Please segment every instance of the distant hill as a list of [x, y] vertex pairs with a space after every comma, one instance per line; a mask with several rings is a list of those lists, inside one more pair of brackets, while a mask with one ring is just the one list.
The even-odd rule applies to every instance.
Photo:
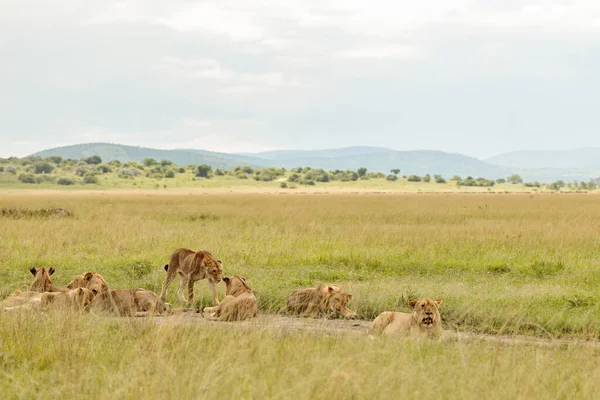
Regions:
[[402, 174], [440, 174], [447, 178], [454, 175], [480, 177], [491, 179], [503, 178], [515, 173], [520, 174], [527, 181], [551, 182], [561, 179], [567, 181], [586, 181], [600, 176], [600, 149], [586, 149], [558, 152], [520, 152], [508, 153], [482, 160], [460, 154], [429, 150], [398, 151], [380, 147], [353, 147], [334, 149], [312, 150], [284, 150], [255, 153], [234, 154], [188, 149], [165, 150], [105, 143], [88, 143], [45, 150], [32, 155], [45, 157], [53, 155], [77, 159], [97, 155], [105, 161], [118, 160], [122, 162], [131, 161], [141, 162], [145, 158], [150, 157], [157, 160], [168, 159], [179, 165], [198, 164], [208, 164], [214, 168], [229, 169], [242, 165], [249, 165], [253, 167], [284, 167], [288, 169], [300, 166], [307, 166], [329, 170], [339, 169], [343, 170], [364, 167], [370, 171], [389, 173], [390, 169], [399, 168]]
[[256, 157], [267, 160], [282, 160], [299, 159], [322, 158], [329, 158], [370, 154], [384, 153], [394, 150], [382, 147], [357, 146], [355, 147], [350, 147], [333, 149], [311, 150], [279, 150], [254, 153], [241, 153], [242, 155]]
[[336, 169], [350, 169], [355, 170], [361, 167], [365, 167], [372, 171], [388, 172], [394, 168], [399, 168], [402, 174], [441, 174], [447, 177], [454, 175], [495, 178], [504, 177], [511, 173], [508, 169], [495, 166], [465, 155], [426, 150], [408, 151], [398, 151], [386, 149], [379, 149], [374, 152], [334, 157], [322, 157], [312, 156], [273, 160], [274, 165], [289, 168], [300, 166], [309, 166], [313, 168], [323, 168], [327, 170]]
[[533, 169], [546, 168], [561, 169], [584, 170], [600, 170], [600, 148], [590, 147], [592, 148], [586, 148], [567, 150], [552, 150], [546, 151], [540, 150], [518, 151], [505, 153], [485, 159], [485, 161], [489, 163], [501, 166], [524, 169]]
[[239, 165], [250, 165], [254, 167], [260, 167], [264, 166], [262, 160], [247, 156], [199, 150], [189, 150], [185, 149], [177, 150], [165, 150], [115, 144], [103, 143], [89, 143], [60, 147], [41, 151], [31, 155], [45, 157], [56, 155], [66, 158], [72, 158], [77, 159], [97, 155], [101, 157], [103, 161], [117, 160], [122, 162], [133, 161], [140, 162], [145, 158], [153, 158], [159, 161], [165, 159], [170, 160], [178, 165], [199, 164], [207, 164], [215, 168], [229, 169]]

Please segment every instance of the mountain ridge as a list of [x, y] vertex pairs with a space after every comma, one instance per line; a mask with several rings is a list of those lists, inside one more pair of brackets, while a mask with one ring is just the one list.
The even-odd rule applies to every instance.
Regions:
[[[439, 174], [449, 178], [454, 175], [480, 177], [491, 179], [503, 178], [516, 173], [529, 181], [549, 182], [559, 180], [587, 180], [600, 176], [600, 154], [598, 158], [598, 167], [582, 168], [535, 167], [539, 164], [531, 163], [529, 168], [517, 167], [520, 155], [511, 164], [509, 155], [517, 152], [505, 153], [483, 160], [458, 153], [453, 153], [436, 150], [416, 150], [400, 151], [383, 147], [361, 146], [314, 150], [281, 150], [253, 153], [227, 153], [196, 149], [181, 149], [167, 150], [110, 143], [83, 143], [81, 144], [58, 147], [37, 152], [31, 155], [44, 157], [56, 155], [66, 158], [81, 158], [97, 155], [107, 162], [112, 160], [141, 162], [145, 158], [168, 159], [179, 165], [198, 164], [208, 164], [214, 168], [229, 169], [243, 165], [249, 165], [256, 168], [271, 167], [293, 168], [298, 166], [334, 170], [356, 169], [364, 167], [371, 171], [388, 173], [392, 169], [399, 168], [402, 174]], [[488, 160], [503, 160], [502, 156], [510, 161], [503, 161], [507, 165], [498, 165]]]

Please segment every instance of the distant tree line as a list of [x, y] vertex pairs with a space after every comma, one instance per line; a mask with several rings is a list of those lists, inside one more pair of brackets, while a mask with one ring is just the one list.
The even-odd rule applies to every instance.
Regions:
[[[122, 179], [134, 179], [144, 177], [155, 179], [173, 179], [179, 174], [192, 174], [194, 178], [209, 179], [216, 177], [229, 177], [242, 180], [249, 179], [265, 182], [280, 181], [281, 187], [293, 187], [297, 185], [311, 185], [330, 182], [352, 182], [373, 179], [385, 179], [392, 182], [398, 181], [401, 170], [397, 168], [391, 169], [389, 174], [378, 172], [370, 172], [364, 167], [353, 170], [333, 170], [327, 171], [321, 168], [298, 167], [287, 170], [283, 168], [256, 168], [249, 166], [238, 166], [229, 170], [225, 169], [213, 168], [208, 164], [180, 166], [169, 160], [156, 160], [152, 158], [146, 158], [140, 163], [134, 161], [122, 162], [115, 160], [106, 163], [97, 155], [79, 159], [63, 158], [59, 156], [41, 157], [33, 156], [21, 158], [0, 158], [0, 173], [16, 175], [19, 181], [32, 184], [51, 183], [70, 185], [77, 183], [88, 184], [97, 184], [100, 176], [111, 173]], [[519, 174], [513, 174], [505, 178], [493, 180], [482, 178], [452, 176], [448, 181], [458, 186], [477, 187], [491, 187], [497, 184], [522, 184], [526, 187], [535, 188], [543, 187], [548, 190], [559, 191], [564, 189], [588, 191], [597, 189], [600, 184], [600, 178], [586, 182], [565, 182], [561, 180], [545, 185], [535, 182], [525, 182]], [[431, 174], [420, 175], [413, 174], [401, 176], [408, 182], [416, 182], [446, 184], [447, 180], [439, 174]]]

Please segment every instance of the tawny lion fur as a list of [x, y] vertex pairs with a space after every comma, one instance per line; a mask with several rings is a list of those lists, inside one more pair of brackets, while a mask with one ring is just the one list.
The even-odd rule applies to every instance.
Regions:
[[95, 295], [89, 289], [83, 288], [76, 288], [78, 289], [69, 290], [65, 292], [46, 292], [42, 293], [36, 292], [22, 292], [18, 290], [11, 296], [3, 302], [1, 307], [3, 311], [26, 310], [35, 310], [44, 309], [76, 311], [87, 311]]
[[356, 313], [348, 309], [347, 304], [352, 299], [352, 295], [344, 292], [342, 288], [338, 286], [321, 283], [314, 288], [299, 289], [292, 292], [287, 299], [287, 311], [294, 314], [299, 314], [305, 317], [312, 317], [332, 315], [336, 316], [339, 314], [346, 318], [353, 319], [357, 317]]
[[[218, 295], [216, 285], [222, 280], [222, 262], [216, 259], [207, 251], [201, 251], [195, 252], [189, 249], [183, 248], [178, 248], [172, 253], [169, 263], [164, 267], [167, 273], [162, 288], [160, 297], [164, 302], [166, 299], [168, 287], [178, 274], [180, 278], [178, 294], [179, 300], [190, 305], [193, 304], [194, 296], [194, 285], [197, 280], [207, 279], [212, 295], [214, 305], [219, 305]], [[188, 297], [187, 302], [184, 296], [184, 289], [187, 285]]]
[[258, 306], [256, 298], [252, 291], [246, 283], [244, 278], [240, 276], [223, 277], [226, 287], [226, 295], [218, 306], [204, 308], [203, 312], [212, 313], [211, 317], [219, 321], [239, 321], [255, 317], [258, 312]]
[[410, 299], [409, 304], [413, 309], [413, 313], [407, 313], [386, 311], [381, 313], [372, 323], [372, 329], [375, 334], [392, 335], [397, 334], [402, 336], [421, 337], [442, 338], [442, 334], [441, 317], [438, 309], [443, 300], [434, 300], [425, 298], [418, 301]]
[[170, 305], [161, 300], [154, 292], [144, 289], [132, 289], [110, 290], [105, 280], [100, 274], [93, 272], [89, 272], [77, 276], [69, 283], [68, 288], [84, 287], [89, 289], [97, 295], [92, 303], [91, 307], [94, 311], [114, 313], [123, 316], [136, 316], [161, 315], [169, 311]]
[[67, 289], [55, 287], [52, 282], [50, 277], [55, 271], [54, 266], [47, 269], [44, 267], [37, 268], [33, 267], [30, 270], [34, 278], [30, 286], [29, 291], [36, 292], [66, 292]]

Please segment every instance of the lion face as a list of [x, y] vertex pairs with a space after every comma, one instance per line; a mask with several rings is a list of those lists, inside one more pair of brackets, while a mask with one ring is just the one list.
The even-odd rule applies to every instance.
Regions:
[[108, 292], [108, 287], [105, 280], [100, 274], [88, 272], [86, 274], [75, 276], [71, 282], [67, 286], [68, 289], [84, 288], [88, 289], [95, 295], [101, 293]]
[[349, 309], [347, 306], [348, 302], [352, 299], [352, 294], [346, 293], [340, 287], [336, 286], [329, 286], [327, 290], [329, 294], [328, 301], [328, 306], [331, 311], [339, 313], [346, 318], [353, 319], [357, 317], [357, 314]]
[[30, 286], [30, 291], [42, 292], [46, 292], [50, 291], [53, 285], [51, 281], [50, 277], [56, 270], [51, 266], [48, 270], [44, 267], [37, 268], [33, 267], [29, 270], [35, 278]]
[[423, 327], [429, 329], [434, 327], [434, 325], [438, 324], [442, 321], [438, 310], [439, 306], [442, 302], [442, 300], [434, 300], [427, 298], [418, 301], [416, 300], [410, 300], [409, 304], [413, 309], [413, 315], [418, 324]]
[[215, 283], [219, 283], [223, 279], [222, 276], [223, 269], [221, 260], [210, 259], [205, 261], [206, 271], [207, 271], [208, 279]]

